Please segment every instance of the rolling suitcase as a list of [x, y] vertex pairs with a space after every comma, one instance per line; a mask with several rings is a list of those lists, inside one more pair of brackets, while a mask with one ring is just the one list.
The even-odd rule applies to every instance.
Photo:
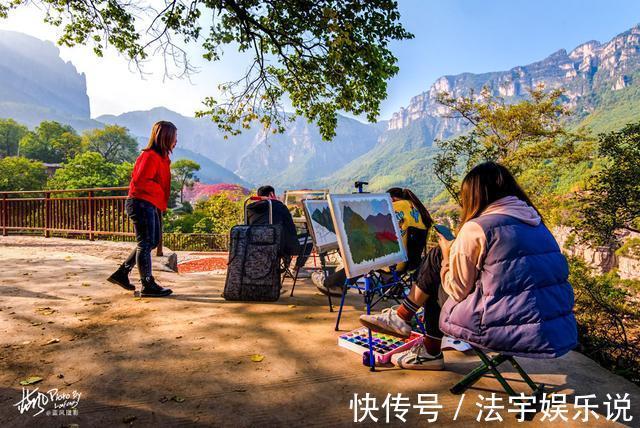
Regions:
[[[269, 199], [269, 225], [238, 225], [233, 227], [230, 232], [230, 245], [228, 265], [223, 296], [225, 300], [244, 301], [277, 301], [280, 295], [281, 283], [280, 260], [280, 245], [282, 233], [282, 225], [273, 225], [272, 203]], [[247, 205], [248, 199], [245, 203], [245, 224], [247, 217]]]

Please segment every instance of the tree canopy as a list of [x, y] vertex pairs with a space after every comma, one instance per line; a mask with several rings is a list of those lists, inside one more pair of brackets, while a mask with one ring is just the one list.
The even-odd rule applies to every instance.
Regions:
[[46, 170], [41, 162], [27, 159], [23, 157], [7, 157], [0, 160], [0, 191], [42, 190], [47, 180]]
[[435, 158], [434, 172], [450, 194], [456, 199], [462, 178], [472, 167], [481, 162], [491, 160], [499, 162], [509, 168], [516, 176], [535, 170], [537, 174], [529, 174], [525, 187], [530, 191], [538, 194], [554, 183], [561, 170], [559, 163], [570, 164], [587, 157], [588, 148], [581, 144], [586, 137], [579, 132], [571, 132], [566, 129], [563, 120], [570, 112], [561, 104], [562, 90], [545, 91], [543, 87], [538, 87], [531, 90], [529, 99], [509, 104], [503, 98], [494, 96], [486, 88], [477, 96], [472, 93], [468, 96], [454, 97], [447, 93], [440, 93], [437, 100], [449, 110], [448, 117], [461, 120], [469, 131], [458, 137], [444, 141], [438, 141], [441, 150]]
[[599, 244], [610, 244], [617, 239], [614, 232], [624, 230], [640, 233], [640, 122], [626, 125], [622, 130], [599, 135], [599, 153], [606, 163], [589, 184], [581, 199], [584, 204], [581, 208], [582, 220], [579, 227], [586, 239]]
[[103, 128], [92, 129], [84, 132], [82, 138], [83, 148], [89, 151], [100, 153], [108, 163], [134, 162], [138, 153], [138, 144], [135, 138], [131, 136], [126, 128], [116, 125], [108, 125]]
[[76, 189], [98, 187], [115, 187], [128, 185], [133, 165], [127, 162], [119, 164], [109, 163], [101, 154], [94, 152], [85, 152], [76, 156], [56, 171], [54, 176], [48, 181], [48, 187], [52, 189]]
[[18, 123], [12, 119], [0, 119], [0, 159], [9, 156], [18, 156], [19, 141], [29, 132], [27, 127]]
[[414, 37], [400, 25], [397, 0], [217, 0], [197, 1], [167, 0], [159, 9], [151, 2], [132, 2], [121, 0], [90, 0], [83, 2], [48, 0], [0, 0], [0, 17], [9, 15], [12, 9], [34, 3], [41, 6], [47, 23], [63, 29], [58, 43], [66, 46], [91, 45], [99, 57], [109, 44], [139, 65], [151, 55], [164, 55], [165, 74], [172, 76], [185, 76], [195, 71], [186, 49], [189, 44], [197, 44], [203, 49], [205, 60], [216, 61], [222, 58], [224, 48], [228, 46], [246, 54], [251, 60], [247, 72], [240, 72], [237, 79], [220, 85], [222, 98], [208, 97], [204, 100], [206, 107], [200, 114], [210, 116], [226, 134], [236, 134], [257, 120], [266, 128], [282, 132], [287, 119], [283, 107], [283, 99], [288, 98], [295, 112], [318, 124], [322, 137], [330, 140], [335, 134], [338, 111], [342, 110], [375, 121], [379, 114], [380, 103], [386, 96], [388, 80], [397, 73], [396, 59], [389, 47], [390, 42]]
[[82, 151], [82, 143], [81, 138], [72, 127], [68, 125], [64, 125], [54, 121], [42, 121], [32, 132], [28, 132], [20, 141], [20, 155], [32, 159], [48, 163], [61, 163], [73, 157]]
[[185, 187], [191, 189], [192, 189], [195, 183], [198, 179], [195, 173], [200, 170], [200, 165], [195, 161], [187, 159], [180, 159], [172, 163], [171, 168], [173, 177], [177, 184], [175, 187], [179, 189], [180, 203], [182, 204], [184, 201], [183, 195]]

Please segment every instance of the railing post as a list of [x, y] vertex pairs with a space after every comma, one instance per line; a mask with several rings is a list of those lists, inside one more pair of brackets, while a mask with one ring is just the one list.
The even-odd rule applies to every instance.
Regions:
[[3, 236], [8, 236], [8, 217], [9, 219], [8, 212], [8, 195], [5, 193], [3, 196], [3, 214], [2, 218], [3, 230]]
[[163, 218], [162, 213], [158, 210], [158, 214], [160, 226], [159, 228], [160, 232], [157, 250], [156, 251], [156, 256], [160, 257], [163, 256]]
[[50, 221], [51, 217], [50, 208], [50, 192], [45, 192], [44, 209], [44, 235], [46, 238], [50, 237], [50, 233], [49, 230], [51, 227]]
[[88, 195], [88, 212], [89, 220], [88, 218], [89, 230], [89, 240], [92, 241], [94, 240], [95, 220], [94, 198], [93, 200], [94, 192], [89, 190]]

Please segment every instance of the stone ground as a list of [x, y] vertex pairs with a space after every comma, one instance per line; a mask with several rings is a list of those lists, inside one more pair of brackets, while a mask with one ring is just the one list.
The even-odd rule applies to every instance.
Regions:
[[[104, 280], [131, 248], [133, 244], [97, 242], [34, 237], [0, 237], [0, 254], [3, 265], [0, 275], [0, 425], [5, 426], [138, 426], [354, 426], [350, 400], [355, 395], [369, 393], [378, 399], [378, 423], [385, 424], [385, 410], [381, 404], [388, 393], [402, 393], [417, 405], [417, 394], [438, 394], [442, 408], [437, 423], [443, 426], [487, 425], [518, 426], [514, 415], [499, 409], [503, 422], [476, 423], [479, 397], [500, 391], [496, 379], [485, 378], [466, 394], [456, 420], [453, 421], [460, 399], [447, 390], [478, 363], [476, 357], [453, 351], [446, 352], [447, 371], [437, 372], [416, 372], [387, 368], [371, 373], [355, 354], [336, 345], [339, 334], [333, 330], [335, 315], [328, 312], [326, 298], [315, 291], [308, 279], [299, 283], [294, 297], [289, 297], [290, 282], [285, 282], [283, 297], [276, 303], [230, 303], [221, 298], [224, 276], [205, 273], [182, 274], [155, 272], [159, 282], [174, 289], [173, 297], [165, 299], [139, 299]], [[640, 426], [640, 388], [610, 373], [580, 354], [574, 352], [553, 361], [520, 360], [534, 380], [545, 383], [549, 390], [568, 394], [568, 401], [573, 402], [574, 395], [597, 394], [598, 421], [540, 422], [541, 414], [528, 426], [615, 426], [604, 419], [606, 393], [631, 393], [631, 426]], [[34, 410], [21, 415], [16, 406], [23, 394], [19, 381], [35, 375], [44, 379], [33, 387], [45, 392], [56, 388], [61, 393], [81, 392], [77, 416], [33, 416]], [[356, 329], [363, 302], [356, 293], [349, 295], [341, 329]], [[392, 415], [390, 425], [426, 425], [428, 416], [421, 416], [417, 409], [410, 409], [403, 424]], [[259, 354], [265, 359], [254, 363], [250, 356]], [[515, 382], [516, 389], [526, 391], [522, 382]], [[516, 379], [514, 372], [507, 372], [508, 379]]]

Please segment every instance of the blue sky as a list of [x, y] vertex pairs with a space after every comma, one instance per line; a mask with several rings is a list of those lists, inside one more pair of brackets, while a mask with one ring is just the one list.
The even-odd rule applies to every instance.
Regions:
[[[640, 0], [484, 0], [399, 0], [403, 24], [417, 37], [412, 40], [392, 44], [392, 48], [399, 60], [400, 72], [389, 84], [389, 96], [382, 106], [381, 119], [387, 119], [402, 106], [406, 106], [411, 97], [427, 89], [441, 75], [468, 72], [482, 72], [503, 70], [542, 59], [560, 48], [570, 50], [589, 40], [606, 41], [640, 22]], [[186, 115], [192, 115], [200, 106], [200, 102], [205, 96], [215, 94], [217, 84], [230, 80], [245, 62], [240, 55], [230, 51], [223, 62], [210, 64], [198, 60], [202, 71], [189, 80], [164, 80], [158, 62], [151, 63], [145, 71], [154, 73], [143, 78], [133, 70], [125, 60], [111, 52], [101, 59], [96, 58], [88, 47], [73, 48], [61, 48], [61, 56], [87, 75], [87, 82], [93, 117], [107, 113], [118, 114], [126, 111], [148, 109], [162, 105]], [[8, 20], [0, 21], [0, 28], [25, 32], [41, 39], [56, 40], [58, 31], [41, 23], [41, 13], [32, 6], [17, 10]]]

